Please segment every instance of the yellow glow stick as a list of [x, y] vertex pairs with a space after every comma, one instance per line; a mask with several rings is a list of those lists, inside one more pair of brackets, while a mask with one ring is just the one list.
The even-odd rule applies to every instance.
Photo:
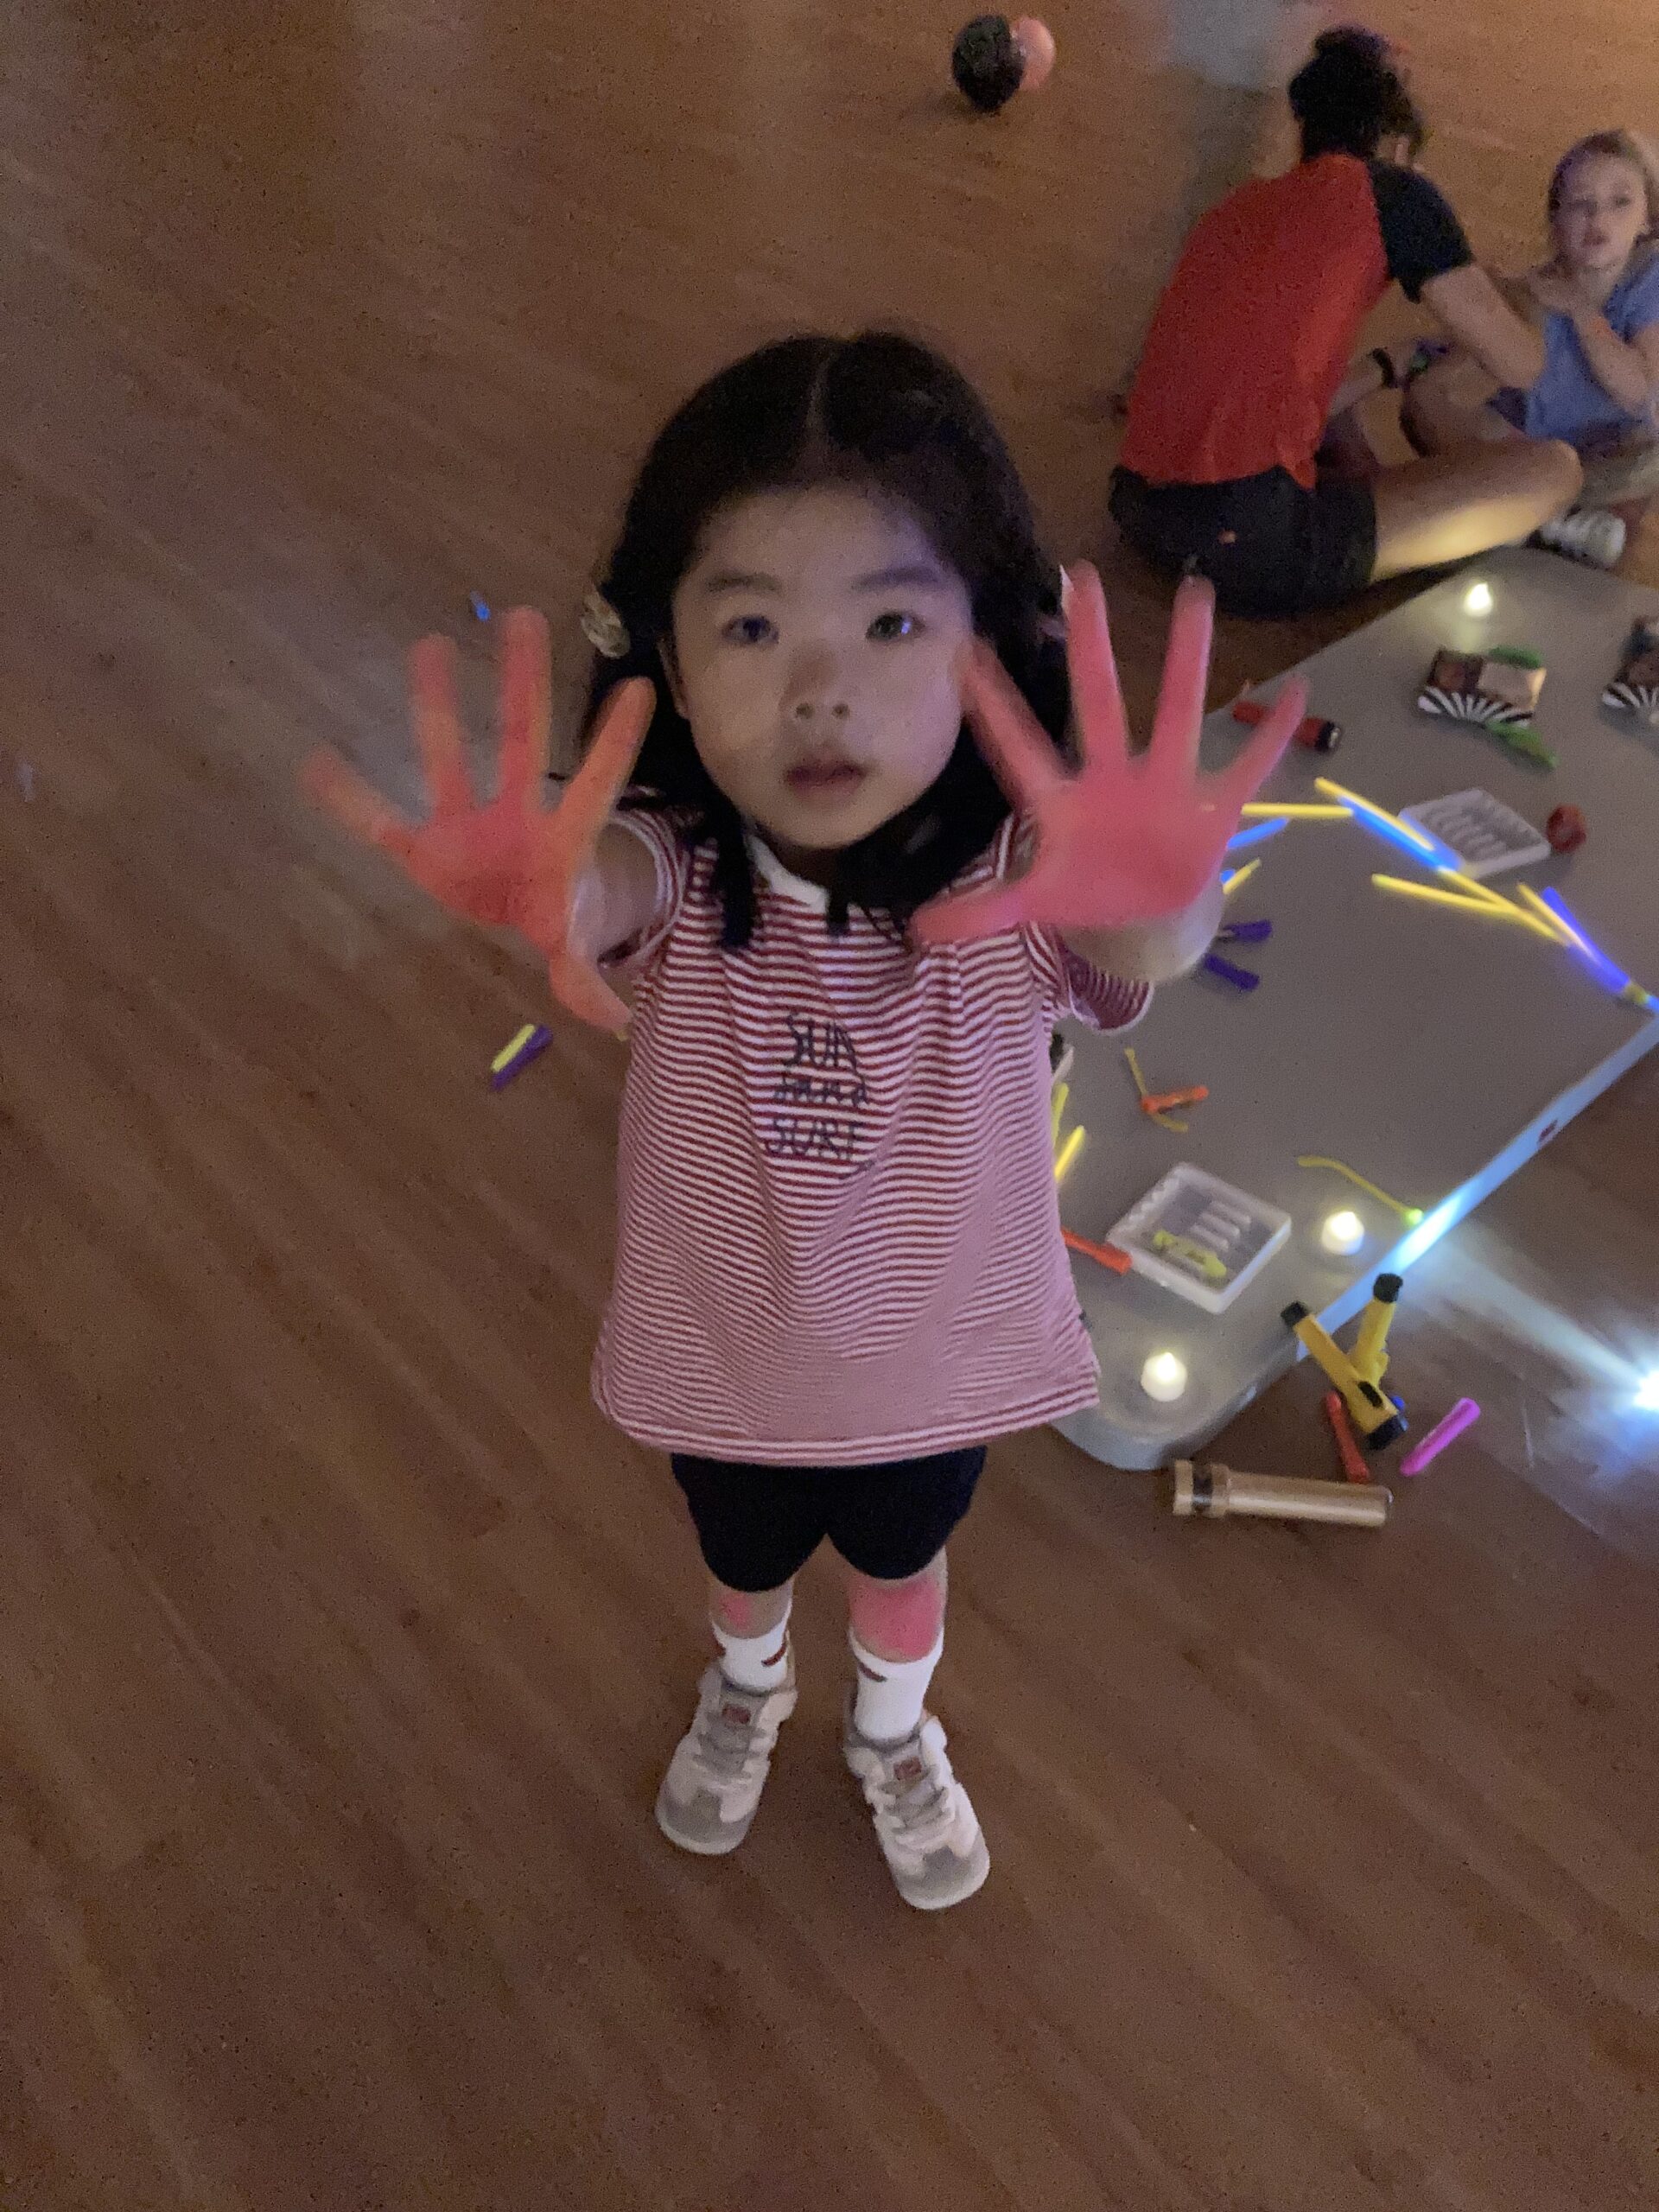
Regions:
[[1382, 874], [1374, 874], [1371, 880], [1377, 887], [1468, 914], [1520, 925], [1554, 944], [1560, 940], [1525, 912], [1503, 901], [1488, 903]]
[[1254, 858], [1223, 880], [1224, 896], [1228, 898], [1260, 868], [1261, 862], [1259, 858]]
[[1060, 1128], [1069, 1096], [1069, 1084], [1062, 1083], [1055, 1087], [1051, 1106], [1051, 1124], [1052, 1145], [1058, 1146]]
[[[1140, 1098], [1145, 1100], [1149, 1093], [1134, 1047], [1125, 1047], [1125, 1056]], [[1159, 1125], [1179, 1134], [1187, 1134], [1189, 1125], [1168, 1114], [1154, 1114], [1147, 1116]]]
[[1424, 853], [1433, 857], [1435, 850], [1433, 842], [1409, 823], [1328, 779], [1321, 777], [1315, 779], [1315, 787], [1331, 798], [1340, 800], [1351, 809], [1384, 820]]
[[491, 1065], [492, 1073], [499, 1074], [523, 1048], [536, 1032], [536, 1024], [526, 1024], [495, 1057]]
[[1421, 1209], [1405, 1205], [1341, 1161], [1327, 1156], [1297, 1156], [1296, 1164], [1305, 1169], [1324, 1168], [1338, 1173], [1394, 1211], [1408, 1226], [1417, 1226], [1425, 1218]]
[[1084, 1145], [1086, 1131], [1079, 1125], [1072, 1130], [1067, 1138], [1054, 1163], [1054, 1179], [1057, 1184], [1064, 1181]]
[[1351, 818], [1351, 810], [1348, 806], [1333, 804], [1272, 804], [1263, 802], [1250, 802], [1242, 808], [1242, 818], [1253, 819], [1283, 817], [1291, 820], [1344, 820]]
[[1520, 898], [1525, 902], [1529, 909], [1557, 941], [1574, 947], [1589, 956], [1590, 949], [1580, 934], [1526, 885], [1519, 885], [1517, 888]]
[[1481, 904], [1509, 908], [1510, 902], [1475, 879], [1449, 867], [1442, 866], [1436, 872], [1453, 890], [1462, 893], [1470, 899]]

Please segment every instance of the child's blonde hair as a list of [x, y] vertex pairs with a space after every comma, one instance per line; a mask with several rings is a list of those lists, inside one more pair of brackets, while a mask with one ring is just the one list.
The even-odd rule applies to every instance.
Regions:
[[1646, 204], [1645, 237], [1650, 239], [1659, 236], [1659, 156], [1646, 138], [1623, 128], [1597, 131], [1577, 141], [1560, 156], [1551, 176], [1547, 198], [1547, 212], [1553, 221], [1565, 200], [1574, 169], [1586, 159], [1599, 157], [1624, 160], [1637, 170], [1643, 181]]

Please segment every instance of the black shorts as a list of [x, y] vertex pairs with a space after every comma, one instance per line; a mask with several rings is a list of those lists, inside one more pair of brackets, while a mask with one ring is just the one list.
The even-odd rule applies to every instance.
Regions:
[[747, 1593], [770, 1591], [789, 1582], [826, 1538], [849, 1566], [874, 1580], [904, 1580], [921, 1572], [940, 1551], [969, 1509], [987, 1453], [984, 1446], [925, 1458], [854, 1468], [756, 1465], [674, 1455], [671, 1469], [687, 1501], [709, 1570], [725, 1587]]
[[1376, 519], [1372, 489], [1362, 480], [1322, 476], [1310, 492], [1282, 468], [1213, 485], [1154, 484], [1122, 467], [1115, 473], [1109, 509], [1128, 542], [1153, 564], [1179, 575], [1192, 567], [1211, 581], [1224, 612], [1262, 617], [1289, 616], [1342, 604], [1369, 585], [1376, 559]]

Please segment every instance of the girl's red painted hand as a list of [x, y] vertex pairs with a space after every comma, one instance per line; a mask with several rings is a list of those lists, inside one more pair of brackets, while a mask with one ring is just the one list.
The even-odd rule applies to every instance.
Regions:
[[1214, 591], [1202, 580], [1188, 579], [1178, 588], [1151, 742], [1143, 753], [1131, 753], [1099, 577], [1092, 568], [1081, 565], [1071, 575], [1066, 648], [1081, 763], [1074, 771], [1063, 760], [988, 645], [976, 640], [964, 684], [964, 711], [1012, 803], [1036, 830], [1035, 856], [1022, 877], [932, 901], [914, 918], [921, 942], [942, 944], [1035, 925], [1072, 933], [1111, 931], [1185, 912], [1217, 880], [1243, 809], [1276, 766], [1306, 709], [1306, 687], [1300, 680], [1286, 684], [1253, 738], [1227, 770], [1201, 773], [1198, 755], [1213, 622]]
[[576, 1016], [613, 1033], [626, 1027], [628, 1011], [599, 973], [596, 946], [584, 943], [577, 895], [602, 831], [631, 773], [655, 706], [653, 687], [642, 678], [620, 684], [606, 702], [584, 761], [556, 806], [546, 802], [550, 721], [550, 658], [545, 620], [531, 609], [518, 609], [503, 617], [499, 686], [499, 771], [496, 797], [480, 803], [467, 772], [455, 683], [455, 651], [449, 640], [429, 637], [414, 647], [410, 658], [410, 711], [432, 810], [424, 823], [409, 820], [333, 751], [315, 753], [302, 772], [307, 793], [358, 839], [391, 855], [410, 878], [450, 911], [484, 925], [514, 928], [547, 956], [552, 995]]

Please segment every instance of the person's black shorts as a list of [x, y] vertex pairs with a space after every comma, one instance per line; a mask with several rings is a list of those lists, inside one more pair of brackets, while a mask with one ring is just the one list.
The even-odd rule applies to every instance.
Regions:
[[934, 1456], [855, 1468], [756, 1465], [674, 1455], [671, 1469], [687, 1501], [709, 1572], [728, 1588], [746, 1592], [768, 1592], [789, 1582], [826, 1538], [850, 1567], [875, 1580], [902, 1580], [920, 1573], [940, 1551], [969, 1509], [987, 1455], [984, 1446]]
[[1282, 468], [1213, 485], [1154, 484], [1122, 467], [1114, 475], [1109, 509], [1128, 542], [1154, 565], [1177, 574], [1192, 568], [1212, 581], [1222, 611], [1260, 617], [1287, 616], [1338, 605], [1353, 597], [1370, 583], [1376, 559], [1376, 524], [1374, 498], [1366, 482], [1338, 477], [1321, 477], [1310, 492]]

